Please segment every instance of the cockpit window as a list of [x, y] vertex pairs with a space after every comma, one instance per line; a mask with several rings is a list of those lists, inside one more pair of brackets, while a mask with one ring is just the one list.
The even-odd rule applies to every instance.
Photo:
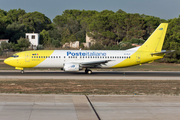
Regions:
[[16, 58], [20, 56], [18, 55], [12, 55], [11, 57], [12, 57]]

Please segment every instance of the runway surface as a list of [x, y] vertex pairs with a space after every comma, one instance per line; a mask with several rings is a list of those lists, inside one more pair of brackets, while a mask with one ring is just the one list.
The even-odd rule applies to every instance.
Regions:
[[119, 71], [121, 72], [115, 71], [93, 71], [93, 73], [89, 75], [90, 74], [86, 74], [83, 72], [74, 72], [68, 73], [70, 72], [54, 71], [28, 71], [28, 70], [23, 74], [19, 73], [21, 72], [17, 70], [0, 70], [0, 79], [76, 79], [80, 80], [89, 79], [100, 79], [107, 80], [111, 79], [116, 80], [180, 80], [180, 72], [174, 71], [135, 71], [137, 72], [131, 71]]
[[[16, 94], [0, 94], [0, 120], [101, 120], [143, 120], [156, 120], [154, 119], [163, 120], [176, 120], [180, 119], [180, 96], [117, 96], [119, 95], [113, 96], [110, 95], [106, 96], [102, 96], [98, 95], [92, 96], [88, 96], [90, 103], [84, 95], [44, 95], [24, 94], [20, 95]], [[92, 105], [94, 107], [93, 111]], [[96, 116], [98, 115], [100, 119]], [[92, 107], [90, 104], [91, 101]]]

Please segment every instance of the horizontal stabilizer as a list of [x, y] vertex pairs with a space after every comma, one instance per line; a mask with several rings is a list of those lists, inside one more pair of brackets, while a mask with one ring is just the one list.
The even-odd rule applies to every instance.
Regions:
[[156, 56], [161, 55], [168, 53], [174, 52], [176, 50], [165, 51], [167, 50], [162, 50], [161, 52], [153, 53], [150, 54], [153, 55], [158, 55]]

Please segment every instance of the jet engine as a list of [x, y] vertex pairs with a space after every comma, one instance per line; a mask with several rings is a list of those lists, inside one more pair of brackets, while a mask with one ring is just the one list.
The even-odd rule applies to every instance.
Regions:
[[65, 63], [63, 69], [65, 71], [79, 71], [80, 69], [80, 68], [79, 64], [69, 63]]

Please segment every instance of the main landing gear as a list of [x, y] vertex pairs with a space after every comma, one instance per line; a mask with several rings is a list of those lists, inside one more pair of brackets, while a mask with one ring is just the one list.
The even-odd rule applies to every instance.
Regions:
[[92, 74], [92, 70], [91, 70], [87, 68], [85, 70], [86, 75], [87, 74]]

